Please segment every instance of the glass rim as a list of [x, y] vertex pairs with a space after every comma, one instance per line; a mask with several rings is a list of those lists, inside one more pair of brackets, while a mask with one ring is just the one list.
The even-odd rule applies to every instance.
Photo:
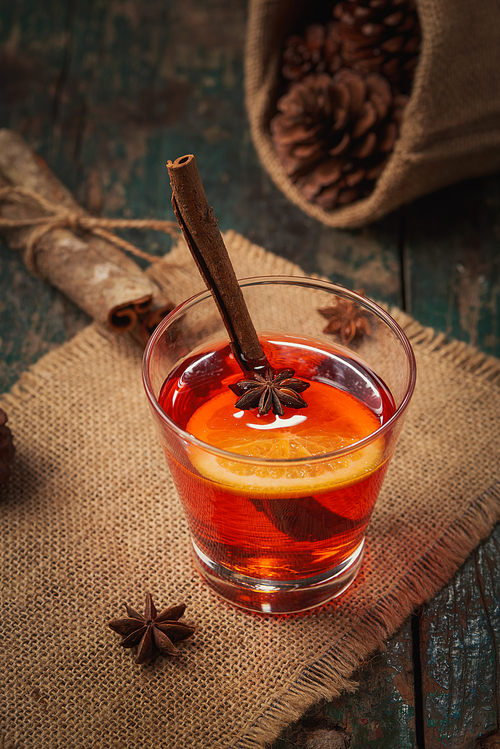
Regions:
[[257, 276], [238, 279], [238, 283], [242, 287], [277, 284], [294, 286], [313, 287], [347, 298], [353, 299], [378, 317], [392, 329], [402, 345], [408, 361], [409, 371], [403, 399], [391, 417], [376, 430], [366, 437], [356, 442], [334, 451], [300, 458], [265, 458], [234, 453], [212, 445], [199, 439], [176, 424], [160, 406], [151, 384], [148, 366], [154, 347], [172, 321], [182, 313], [213, 296], [208, 289], [197, 293], [179, 304], [161, 321], [152, 334], [145, 349], [142, 362], [142, 378], [146, 394], [150, 403], [162, 421], [184, 441], [224, 459], [246, 463], [277, 466], [288, 466], [327, 462], [364, 448], [386, 434], [403, 415], [408, 406], [414, 391], [416, 380], [416, 361], [410, 341], [401, 327], [388, 312], [371, 300], [339, 284], [305, 276], [278, 276]]

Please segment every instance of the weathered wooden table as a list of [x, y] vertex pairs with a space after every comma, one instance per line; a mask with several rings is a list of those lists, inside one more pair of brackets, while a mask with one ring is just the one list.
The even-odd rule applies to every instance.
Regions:
[[[4, 0], [0, 9], [0, 125], [19, 131], [89, 210], [102, 215], [172, 218], [166, 159], [195, 152], [208, 196], [223, 230], [234, 229], [269, 250], [299, 263], [307, 273], [318, 272], [379, 300], [400, 305], [422, 323], [479, 347], [484, 352], [500, 356], [500, 176], [468, 181], [433, 194], [364, 229], [350, 232], [328, 229], [302, 214], [279, 193], [258, 163], [249, 135], [243, 95], [243, 56], [247, 0], [95, 0], [90, 4], [73, 0]], [[500, 746], [486, 735], [500, 728], [500, 528], [496, 529], [434, 600], [415, 615], [359, 673], [359, 692], [318, 708], [276, 743], [275, 749], [298, 747], [369, 747], [389, 749], [449, 749]], [[0, 388], [6, 390], [29, 364], [85, 326], [90, 319], [44, 281], [30, 276], [15, 253], [3, 244], [0, 249]], [[127, 238], [158, 255], [169, 248], [167, 237], [130, 231]]]

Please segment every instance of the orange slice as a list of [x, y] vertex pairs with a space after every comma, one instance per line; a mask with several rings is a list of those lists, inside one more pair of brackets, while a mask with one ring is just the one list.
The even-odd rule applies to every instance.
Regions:
[[380, 438], [366, 446], [334, 459], [285, 464], [263, 464], [245, 460], [243, 456], [275, 460], [298, 460], [326, 454], [354, 443], [374, 432], [380, 425], [379, 420], [367, 407], [351, 395], [328, 385], [314, 382], [306, 392], [308, 408], [300, 410], [287, 409], [283, 418], [268, 414], [260, 417], [255, 409], [243, 411], [234, 408], [235, 396], [229, 389], [206, 402], [194, 413], [187, 425], [187, 431], [204, 442], [235, 454], [234, 461], [193, 446], [191, 450], [191, 461], [202, 476], [239, 494], [272, 498], [283, 496], [292, 497], [319, 493], [348, 486], [371, 474], [381, 465], [385, 439]]

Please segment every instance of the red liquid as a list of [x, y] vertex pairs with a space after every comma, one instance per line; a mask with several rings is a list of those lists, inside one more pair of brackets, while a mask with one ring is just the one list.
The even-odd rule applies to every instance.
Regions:
[[[250, 577], [268, 580], [290, 580], [323, 574], [335, 568], [355, 552], [363, 540], [388, 464], [390, 449], [384, 437], [380, 437], [351, 463], [349, 458], [298, 466], [258, 467], [249, 458], [247, 464], [222, 460], [222, 467], [209, 455], [193, 448], [185, 454], [173, 455], [163, 439], [163, 446], [197, 546], [206, 556], [231, 570]], [[281, 458], [283, 446], [299, 450], [320, 443], [319, 452], [328, 452], [367, 436], [390, 418], [395, 410], [393, 399], [384, 384], [362, 364], [334, 347], [326, 349], [307, 338], [271, 337], [261, 339], [266, 355], [275, 369], [294, 368], [295, 376], [312, 383], [303, 395], [309, 406], [301, 410], [285, 408], [285, 418], [279, 419], [271, 414], [261, 417], [254, 410], [242, 412], [233, 406], [237, 398], [226, 385], [242, 380], [242, 374], [227, 345], [186, 361], [165, 381], [159, 400], [161, 406], [173, 421], [202, 440], [234, 452], [260, 449], [261, 435], [272, 442], [264, 442], [264, 451], [273, 448]], [[212, 413], [213, 422], [207, 425], [207, 419]], [[247, 438], [250, 447], [241, 444]]]

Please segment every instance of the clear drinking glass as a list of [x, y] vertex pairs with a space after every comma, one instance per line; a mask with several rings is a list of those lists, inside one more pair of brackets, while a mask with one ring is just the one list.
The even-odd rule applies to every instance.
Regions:
[[248, 377], [240, 370], [230, 350], [225, 329], [210, 292], [202, 292], [177, 307], [156, 329], [146, 348], [143, 365], [143, 379], [153, 419], [190, 527], [194, 562], [203, 579], [221, 597], [238, 606], [263, 613], [290, 613], [311, 609], [342, 593], [354, 580], [361, 564], [367, 527], [415, 386], [416, 370], [412, 348], [402, 329], [385, 311], [369, 300], [334, 283], [308, 278], [272, 276], [246, 279], [239, 282], [265, 354], [276, 372], [290, 368], [311, 386], [302, 394], [309, 406], [296, 410], [285, 406], [283, 416], [272, 414], [260, 415], [256, 408], [243, 411], [234, 405], [238, 397], [227, 386]]

